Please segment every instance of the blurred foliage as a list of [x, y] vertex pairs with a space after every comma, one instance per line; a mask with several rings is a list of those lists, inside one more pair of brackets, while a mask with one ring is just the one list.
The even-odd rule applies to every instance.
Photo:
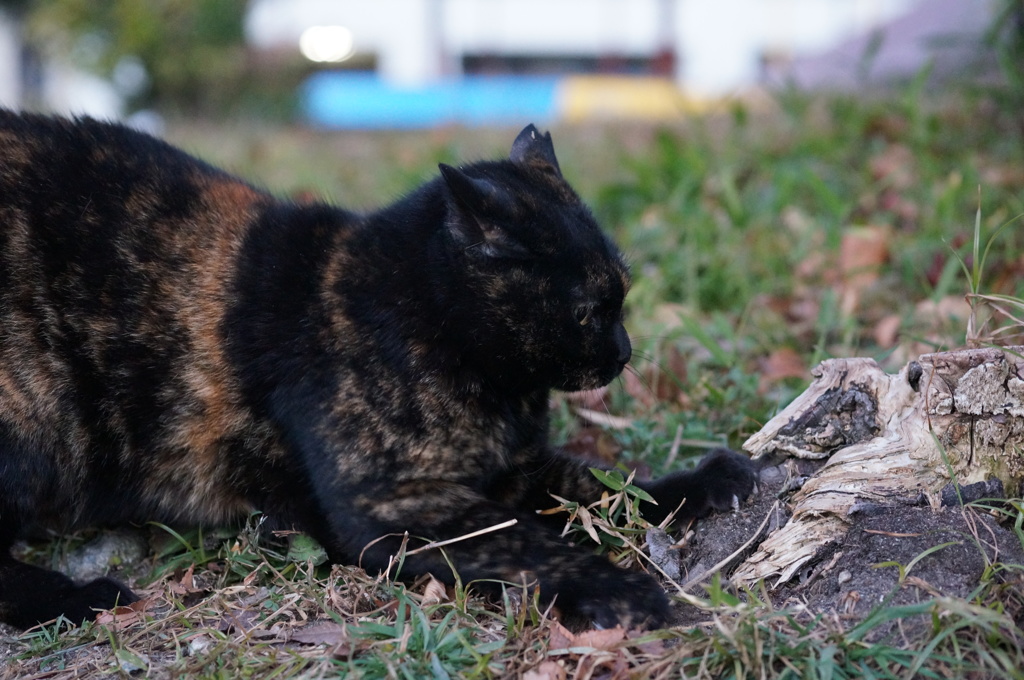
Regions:
[[[190, 113], [224, 113], [227, 109], [288, 106], [280, 98], [293, 91], [298, 74], [287, 74], [296, 64], [258, 63], [246, 48], [242, 28], [246, 3], [242, 0], [113, 0], [101, 3], [90, 0], [37, 0], [28, 3], [24, 15], [27, 40], [38, 50], [57, 53], [79, 67], [112, 79], [134, 106], [155, 106]], [[138, 64], [145, 68], [145, 78], [138, 78]], [[124, 70], [135, 71], [125, 82]]]
[[1006, 108], [1016, 109], [1018, 126], [1024, 131], [1024, 74], [1024, 0], [1001, 0], [989, 33], [989, 41], [994, 50], [1004, 82], [1003, 96], [1006, 100]]

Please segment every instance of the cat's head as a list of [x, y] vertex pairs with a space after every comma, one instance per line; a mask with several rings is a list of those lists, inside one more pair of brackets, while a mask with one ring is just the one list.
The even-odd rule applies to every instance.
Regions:
[[602, 232], [591, 213], [562, 177], [550, 138], [530, 124], [515, 140], [508, 161], [475, 163], [458, 169], [441, 164], [447, 207], [446, 230], [449, 253], [459, 271], [460, 289], [453, 295], [471, 362], [493, 379], [527, 388], [588, 389], [605, 385], [620, 373], [632, 355], [630, 342], [622, 322], [622, 304], [630, 283], [628, 270], [617, 248]]

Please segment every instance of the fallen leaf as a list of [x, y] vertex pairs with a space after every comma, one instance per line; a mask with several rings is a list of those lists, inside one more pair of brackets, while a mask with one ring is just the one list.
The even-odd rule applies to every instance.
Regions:
[[621, 626], [617, 626], [609, 629], [595, 629], [586, 631], [576, 634], [573, 647], [588, 647], [599, 650], [610, 650], [616, 648], [626, 637], [626, 632]]
[[902, 320], [900, 316], [895, 314], [891, 314], [884, 317], [876, 323], [873, 332], [874, 339], [879, 346], [883, 348], [890, 348], [895, 346], [897, 341]]
[[256, 624], [257, 614], [251, 610], [245, 609], [246, 610], [230, 611], [222, 616], [218, 629], [222, 632], [233, 632], [246, 633], [254, 628]]
[[428, 574], [429, 579], [424, 589], [422, 600], [423, 604], [430, 604], [450, 601], [445, 584], [440, 581], [431, 574]]
[[202, 592], [203, 588], [197, 588], [194, 579], [194, 569], [195, 565], [190, 565], [185, 571], [180, 579], [170, 581], [168, 584], [168, 589], [172, 594], [180, 596]]
[[1001, 165], [990, 165], [981, 169], [981, 185], [988, 187], [1011, 188], [1024, 186], [1024, 170], [1016, 165], [1008, 164]]
[[882, 183], [886, 188], [905, 189], [912, 187], [915, 183], [914, 155], [911, 149], [901, 144], [890, 144], [881, 152], [872, 158], [869, 162], [870, 170], [875, 179]]
[[766, 391], [768, 387], [782, 380], [789, 378], [796, 378], [809, 379], [810, 375], [806, 362], [800, 354], [790, 347], [782, 347], [775, 350], [760, 362], [760, 384], [759, 388], [762, 393]]
[[567, 649], [573, 646], [575, 638], [574, 634], [557, 621], [553, 621], [551, 631], [549, 637], [549, 646], [553, 649]]
[[662, 326], [665, 332], [678, 329], [683, 326], [682, 317], [693, 316], [692, 310], [687, 306], [677, 303], [662, 303], [655, 306], [652, 313], [652, 318], [653, 322]]
[[153, 602], [149, 599], [142, 599], [125, 606], [118, 606], [113, 609], [99, 612], [95, 619], [96, 623], [107, 627], [115, 631], [121, 631], [144, 621], [144, 612]]
[[887, 261], [889, 252], [890, 231], [887, 227], [875, 225], [847, 229], [842, 235], [839, 258], [839, 268], [841, 276], [841, 312], [848, 317], [856, 311], [863, 291], [872, 285], [878, 280], [880, 268]]
[[548, 660], [543, 662], [538, 666], [525, 672], [522, 677], [523, 680], [564, 680], [567, 676], [564, 666], [554, 661]]
[[625, 370], [621, 375], [625, 391], [639, 403], [646, 407], [653, 407], [657, 401], [655, 394], [646, 380], [639, 375], [629, 370]]
[[290, 636], [291, 641], [312, 645], [325, 644], [331, 646], [337, 646], [349, 640], [345, 627], [333, 621], [324, 621], [326, 622], [315, 623], [293, 631]]
[[619, 455], [623, 452], [623, 447], [611, 433], [598, 427], [583, 427], [574, 436], [563, 444], [561, 448], [573, 454], [590, 460], [608, 465], [614, 465], [619, 459]]
[[599, 546], [601, 542], [594, 526], [590, 511], [582, 505], [577, 508], [577, 515], [584, 529], [587, 533]]

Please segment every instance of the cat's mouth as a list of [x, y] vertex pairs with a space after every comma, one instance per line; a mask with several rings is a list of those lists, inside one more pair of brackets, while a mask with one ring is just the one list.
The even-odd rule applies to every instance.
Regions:
[[560, 384], [556, 385], [555, 389], [568, 392], [580, 391], [597, 389], [606, 386], [622, 373], [628, 362], [628, 358], [625, 362], [617, 361], [600, 370], [575, 372], [564, 376]]

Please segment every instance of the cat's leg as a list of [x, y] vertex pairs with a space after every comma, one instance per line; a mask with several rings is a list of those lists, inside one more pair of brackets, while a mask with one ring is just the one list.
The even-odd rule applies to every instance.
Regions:
[[61, 573], [15, 560], [10, 553], [11, 548], [25, 526], [33, 524], [32, 513], [37, 505], [34, 500], [51, 481], [48, 459], [43, 452], [28, 450], [4, 434], [0, 427], [0, 621], [23, 629], [52, 620], [62, 615], [75, 624], [94, 618], [96, 610], [112, 608], [116, 604], [127, 604], [138, 599], [128, 588], [109, 578], [100, 578], [79, 586]]
[[756, 466], [748, 457], [725, 448], [717, 448], [708, 452], [694, 470], [671, 473], [658, 479], [636, 483], [655, 499], [658, 504], [642, 503], [641, 512], [648, 521], [658, 524], [671, 512], [676, 511], [675, 520], [680, 521], [706, 516], [709, 512], [728, 510], [736, 506], [754, 491], [758, 474]]
[[[516, 511], [484, 499], [465, 487], [441, 481], [411, 483], [390, 499], [378, 497], [366, 505], [370, 521], [362, 531], [362, 540], [372, 544], [362, 553], [361, 566], [370, 570], [384, 570], [399, 551], [403, 539], [395, 536], [372, 542], [382, 535], [409, 533], [410, 538], [402, 564], [402, 576], [429, 573], [451, 584], [454, 576], [444, 554], [450, 558], [461, 580], [485, 591], [496, 587], [494, 580], [515, 583], [537, 583], [543, 603], [553, 602], [569, 625], [656, 627], [666, 624], [669, 612], [668, 601], [661, 586], [647, 574], [622, 570], [603, 557], [569, 545], [533, 514]], [[412, 552], [424, 541], [456, 538], [480, 531], [479, 535], [420, 552]], [[513, 519], [516, 524], [495, 528]]]
[[[695, 470], [675, 472], [655, 480], [635, 481], [634, 484], [648, 492], [655, 500], [657, 505], [642, 501], [641, 512], [648, 521], [657, 524], [676, 508], [676, 521], [705, 516], [713, 510], [727, 510], [748, 496], [754, 488], [757, 476], [756, 467], [748, 457], [724, 448], [718, 448], [707, 453]], [[554, 452], [529, 465], [522, 466], [506, 480], [509, 491], [519, 506], [536, 510], [557, 506], [551, 495], [586, 504], [597, 501], [607, 489], [588, 469], [594, 466], [578, 458]]]
[[76, 624], [95, 617], [96, 611], [130, 603], [138, 599], [128, 588], [109, 578], [99, 578], [82, 585], [77, 585], [69, 578], [61, 573], [15, 560], [9, 553], [17, 532], [17, 512], [8, 504], [0, 504], [0, 621], [21, 628], [28, 628], [54, 619], [61, 615]]
[[62, 615], [75, 625], [93, 619], [98, 610], [110, 609], [117, 605], [126, 605], [138, 599], [129, 589], [109, 578], [99, 578], [82, 585], [77, 585], [66, 576], [58, 572], [20, 562], [5, 554], [0, 559], [0, 621], [21, 628], [26, 628], [52, 620]]

